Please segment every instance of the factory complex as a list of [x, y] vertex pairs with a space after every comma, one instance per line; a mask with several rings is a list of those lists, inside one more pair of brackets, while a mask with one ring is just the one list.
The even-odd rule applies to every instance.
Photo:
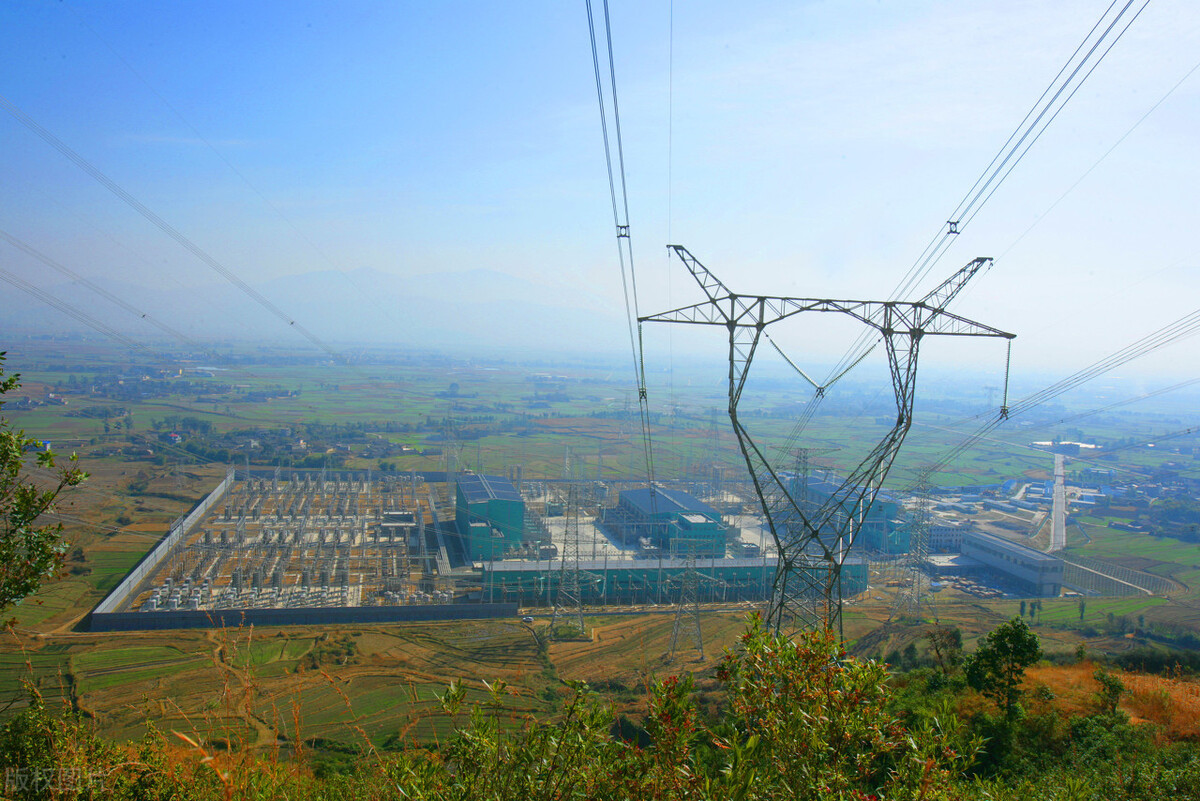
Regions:
[[[268, 623], [504, 616], [529, 607], [553, 607], [562, 586], [575, 587], [582, 603], [596, 606], [677, 604], [683, 583], [691, 583], [698, 603], [766, 603], [780, 566], [773, 539], [761, 526], [752, 492], [704, 482], [521, 481], [519, 470], [508, 476], [467, 473], [394, 473], [274, 469], [229, 474], [189, 515], [179, 521], [92, 614], [92, 628], [149, 628], [255, 622]], [[1065, 589], [1087, 594], [1089, 576], [1104, 573], [1091, 564], [1080, 572], [1072, 562], [1030, 546], [1027, 538], [1050, 513], [1048, 494], [1027, 487], [1020, 497], [1007, 497], [997, 488], [962, 488], [929, 502], [934, 513], [916, 546], [911, 499], [885, 491], [851, 522], [857, 538], [840, 572], [840, 595], [848, 599], [869, 589], [872, 562], [919, 557], [917, 567], [942, 584], [969, 574], [968, 586], [995, 586], [995, 593], [1054, 598]], [[800, 501], [814, 508], [845, 488], [829, 473], [787, 477]], [[997, 528], [1024, 529], [1024, 538], [997, 532]], [[814, 557], [813, 571], [829, 569]]]

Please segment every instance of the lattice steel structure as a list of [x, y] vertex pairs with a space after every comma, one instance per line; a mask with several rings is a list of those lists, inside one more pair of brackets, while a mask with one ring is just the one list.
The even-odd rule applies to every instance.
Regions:
[[[945, 311], [948, 304], [990, 259], [975, 258], [918, 302], [870, 301], [735, 294], [682, 246], [670, 245], [707, 297], [704, 302], [639, 318], [639, 322], [661, 322], [721, 326], [729, 331], [728, 412], [767, 524], [778, 548], [779, 560], [767, 621], [774, 629], [841, 626], [840, 572], [857, 533], [855, 523], [874, 501], [911, 425], [918, 352], [922, 338], [929, 335], [1012, 338], [1016, 336]], [[768, 326], [804, 312], [835, 313], [851, 317], [877, 332], [884, 346], [892, 380], [897, 415], [895, 423], [873, 449], [822, 503], [806, 509], [795, 497], [784, 476], [772, 466], [739, 417], [738, 406], [755, 352]]]
[[888, 621], [902, 616], [919, 617], [924, 608], [932, 611], [932, 596], [926, 593], [922, 569], [928, 555], [929, 531], [932, 516], [930, 508], [930, 489], [927, 474], [920, 479], [914, 494], [915, 503], [909, 521], [909, 550], [903, 559], [898, 560], [897, 586]]
[[595, 583], [599, 579], [594, 574], [580, 570], [580, 531], [582, 508], [585, 500], [583, 486], [572, 483], [567, 486], [565, 531], [559, 566], [560, 573], [550, 628], [551, 633], [555, 632], [560, 620], [569, 620], [578, 630], [581, 638], [586, 632], [583, 616], [583, 589], [585, 582]]
[[708, 547], [708, 543], [702, 540], [683, 538], [675, 538], [672, 542], [673, 556], [683, 559], [684, 569], [673, 582], [679, 584], [679, 592], [670, 643], [670, 656], [673, 660], [681, 642], [688, 641], [697, 652], [700, 660], [704, 659], [703, 637], [700, 615], [700, 583], [720, 584], [719, 579], [701, 574], [697, 568], [697, 554]]

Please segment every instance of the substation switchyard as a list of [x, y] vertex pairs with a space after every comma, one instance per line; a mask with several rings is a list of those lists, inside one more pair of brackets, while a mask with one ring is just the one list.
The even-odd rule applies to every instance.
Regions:
[[286, 477], [253, 477], [236, 483], [184, 540], [176, 545], [153, 576], [130, 601], [130, 610], [153, 611], [366, 606], [450, 602], [450, 592], [435, 588], [437, 552], [425, 541], [426, 525], [434, 517], [425, 483], [415, 476], [402, 476], [397, 480], [370, 480], [363, 474], [334, 472], [317, 474], [290, 474]]
[[166, 536], [92, 614], [92, 628], [169, 628], [187, 626], [419, 619], [432, 617], [497, 616], [513, 610], [477, 610], [475, 615], [445, 611], [455, 601], [449, 580], [450, 564], [430, 486], [419, 474], [373, 475], [369, 472], [273, 471], [229, 474], [191, 514], [174, 524]]

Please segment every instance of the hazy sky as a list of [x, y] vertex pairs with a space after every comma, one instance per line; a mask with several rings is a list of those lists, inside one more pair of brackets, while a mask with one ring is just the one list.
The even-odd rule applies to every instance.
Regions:
[[[0, 5], [0, 93], [250, 283], [320, 270], [365, 268], [404, 276], [487, 268], [597, 298], [607, 312], [621, 312], [621, 293], [583, 2], [160, 2], [13, 0]], [[698, 299], [662, 247], [670, 240], [685, 245], [736, 290], [805, 296], [886, 297], [1109, 2], [675, 2], [672, 70], [669, 2], [612, 2], [613, 31], [642, 312], [656, 311]], [[1046, 211], [1200, 60], [1200, 5], [1190, 0], [1154, 0], [939, 265], [938, 279], [977, 255], [997, 257], [996, 267], [954, 306], [957, 312], [1017, 333], [1016, 365], [1071, 372], [1200, 306], [1196, 243], [1200, 72], [1194, 74], [1050, 212]], [[171, 287], [212, 285], [220, 279], [8, 114], [0, 111], [0, 228], [94, 279]], [[1198, 339], [1167, 348], [1137, 368], [1195, 375]], [[0, 264], [45, 288], [62, 282], [2, 243]], [[807, 327], [812, 353], [841, 353], [821, 327]], [[677, 332], [649, 334], [652, 349], [683, 348]], [[1002, 350], [993, 346], [977, 357], [1002, 364]], [[620, 342], [619, 327], [596, 337]], [[948, 349], [938, 359], [976, 352]]]

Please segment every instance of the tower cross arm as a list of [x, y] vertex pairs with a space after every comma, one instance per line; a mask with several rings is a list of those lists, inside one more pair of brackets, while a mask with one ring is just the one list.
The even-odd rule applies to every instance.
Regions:
[[802, 312], [844, 313], [885, 334], [904, 333], [916, 335], [986, 336], [1013, 339], [1014, 335], [938, 308], [924, 302], [868, 301], [728, 294], [708, 301], [638, 318], [640, 322], [660, 322], [717, 325], [731, 327], [760, 329]]
[[729, 315], [719, 302], [711, 300], [663, 312], [639, 317], [637, 322], [658, 322], [718, 325], [726, 326], [730, 320]]
[[929, 305], [923, 302], [915, 303], [899, 303], [877, 304], [882, 307], [877, 313], [876, 320], [870, 323], [885, 333], [891, 332], [928, 335], [991, 337], [1014, 339], [1016, 335]]
[[732, 294], [728, 288], [684, 247], [680, 245], [667, 245], [668, 249], [673, 250], [686, 267], [710, 300], [716, 300], [719, 296]]
[[945, 309], [950, 302], [982, 268], [991, 266], [994, 260], [989, 257], [977, 257], [949, 277], [938, 286], [932, 290], [920, 301], [924, 304], [937, 309]]

